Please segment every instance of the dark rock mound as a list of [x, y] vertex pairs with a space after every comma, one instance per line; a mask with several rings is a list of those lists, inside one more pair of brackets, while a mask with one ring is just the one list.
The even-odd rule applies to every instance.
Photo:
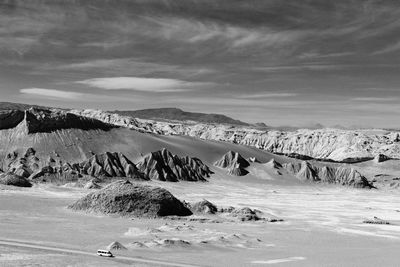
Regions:
[[373, 161], [376, 163], [380, 163], [385, 161], [390, 160], [390, 157], [387, 156], [383, 154], [379, 154], [375, 156]]
[[212, 203], [207, 200], [204, 200], [193, 204], [191, 208], [191, 210], [195, 213], [211, 214], [215, 214], [218, 212], [218, 208]]
[[389, 221], [383, 220], [377, 217], [375, 217], [371, 220], [364, 220], [363, 223], [366, 224], [377, 224], [390, 225], [391, 223]]
[[356, 170], [352, 168], [327, 166], [313, 165], [309, 162], [304, 161], [300, 163], [290, 163], [284, 164], [284, 168], [290, 173], [294, 175], [299, 179], [303, 181], [322, 182], [322, 183], [335, 184], [350, 186], [358, 188], [373, 188], [370, 182], [362, 175]]
[[240, 220], [243, 221], [253, 221], [266, 220], [261, 216], [262, 214], [262, 212], [254, 209], [254, 210], [247, 207], [239, 209], [235, 209], [231, 212], [231, 216], [236, 217]]
[[214, 163], [214, 166], [221, 168], [227, 169], [228, 170], [228, 174], [238, 176], [243, 176], [249, 173], [248, 172], [245, 168], [250, 167], [250, 163], [238, 153], [237, 152], [229, 151], [224, 155], [221, 159]]
[[136, 216], [153, 217], [174, 215], [181, 216], [187, 216], [192, 215], [192, 212], [187, 208], [167, 190], [157, 187], [141, 185], [134, 185], [128, 181], [117, 181], [100, 190], [91, 193], [69, 206], [69, 208], [79, 211], [98, 212], [106, 214], [114, 214], [122, 216]]
[[1, 174], [0, 175], [0, 184], [13, 186], [20, 187], [31, 187], [32, 185], [26, 178], [10, 173], [3, 173]]
[[164, 148], [161, 151], [153, 152], [145, 156], [138, 164], [138, 169], [151, 179], [156, 180], [175, 182], [179, 180], [190, 181], [206, 181], [206, 177], [209, 177], [213, 172], [200, 159], [188, 157], [181, 158], [178, 156], [173, 154]]
[[191, 245], [191, 243], [187, 241], [180, 239], [175, 238], [171, 239], [164, 239], [156, 241], [159, 245], [166, 247], [186, 247]]
[[118, 177], [139, 179], [144, 180], [148, 179], [144, 174], [139, 171], [135, 164], [131, 162], [128, 158], [121, 153], [115, 153], [105, 152], [107, 153], [94, 155], [87, 160], [79, 164], [80, 173], [94, 177]]
[[79, 116], [62, 110], [56, 109], [46, 109], [32, 108], [25, 111], [24, 118], [22, 121], [24, 127], [27, 134], [40, 133], [45, 133], [65, 129], [97, 130], [109, 130], [116, 127], [105, 123], [95, 119]]
[[4, 111], [0, 111], [0, 130], [9, 129], [14, 128], [23, 121], [24, 117], [24, 113], [23, 111], [15, 110], [2, 110]]

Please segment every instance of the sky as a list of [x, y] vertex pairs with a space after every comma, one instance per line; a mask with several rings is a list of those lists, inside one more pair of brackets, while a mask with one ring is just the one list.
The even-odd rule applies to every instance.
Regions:
[[400, 1], [382, 0], [158, 0], [0, 0], [0, 101], [27, 103], [74, 108], [93, 108], [107, 110], [130, 110], [163, 107], [177, 107], [189, 111], [224, 114], [248, 122], [264, 122], [269, 125], [303, 126], [318, 123], [328, 126], [342, 125], [347, 126], [400, 128]]

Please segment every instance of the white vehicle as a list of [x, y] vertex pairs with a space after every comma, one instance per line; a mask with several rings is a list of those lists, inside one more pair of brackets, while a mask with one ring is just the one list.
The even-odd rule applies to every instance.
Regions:
[[113, 255], [110, 251], [106, 250], [98, 250], [97, 253], [98, 256], [113, 257]]

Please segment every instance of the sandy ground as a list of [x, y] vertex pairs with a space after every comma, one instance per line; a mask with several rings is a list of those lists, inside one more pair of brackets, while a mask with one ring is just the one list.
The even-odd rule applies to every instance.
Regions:
[[[139, 219], [117, 218], [72, 212], [64, 207], [88, 192], [80, 189], [45, 186], [36, 187], [29, 189], [15, 189], [8, 187], [0, 187], [0, 239], [16, 239], [53, 247], [80, 250], [94, 253], [98, 248], [102, 248], [117, 240], [130, 249], [116, 252], [116, 257], [110, 266], [130, 265], [130, 263], [117, 261], [119, 256], [130, 256], [206, 266], [375, 266], [399, 266], [398, 252], [400, 248], [400, 195], [398, 191], [357, 190], [344, 187], [271, 183], [268, 179], [257, 179], [253, 177], [227, 178], [219, 172], [208, 183], [173, 183], [151, 182], [168, 189], [180, 199], [192, 202], [207, 199], [220, 206], [238, 206], [256, 208], [268, 214], [284, 219], [284, 222], [273, 223], [263, 222], [236, 222], [228, 220], [224, 217], [210, 217], [220, 222], [181, 221], [165, 219]], [[106, 259], [74, 255], [66, 255], [33, 250], [0, 246], [0, 266], [107, 266]], [[366, 219], [371, 219], [375, 216], [390, 221], [392, 225], [370, 225], [361, 223]], [[162, 246], [156, 245], [155, 241], [173, 238], [189, 242]], [[148, 247], [142, 248], [137, 244], [144, 244]]]

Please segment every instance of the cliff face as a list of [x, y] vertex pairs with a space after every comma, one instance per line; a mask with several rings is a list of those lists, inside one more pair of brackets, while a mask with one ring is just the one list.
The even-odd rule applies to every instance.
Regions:
[[0, 130], [10, 129], [15, 127], [22, 122], [25, 116], [23, 111], [15, 110], [3, 110], [1, 111], [0, 112]]
[[102, 121], [92, 118], [81, 116], [57, 109], [47, 109], [31, 108], [25, 111], [15, 110], [4, 110], [0, 111], [0, 130], [4, 130], [8, 129], [17, 128], [21, 131], [27, 134], [40, 133], [46, 133], [58, 130], [67, 129], [74, 129], [91, 130], [93, 129], [108, 130], [117, 126], [105, 123]]
[[400, 158], [400, 133], [381, 130], [355, 130], [321, 129], [311, 130], [303, 129], [295, 131], [262, 131], [246, 127], [221, 125], [181, 123], [176, 123], [134, 119], [130, 117], [105, 112], [89, 110], [70, 112], [82, 116], [93, 118], [112, 124], [140, 131], [165, 135], [184, 135], [203, 139], [229, 142], [254, 147], [275, 153], [279, 153], [293, 155], [297, 157], [308, 157], [346, 162], [354, 162], [372, 159], [379, 154], [383, 154], [391, 158]]
[[35, 133], [40, 133], [51, 132], [56, 130], [67, 129], [71, 129], [93, 130], [93, 129], [108, 130], [116, 127], [96, 119], [81, 116], [60, 110], [52, 109], [37, 109], [31, 108], [25, 112], [25, 120], [28, 134]]

